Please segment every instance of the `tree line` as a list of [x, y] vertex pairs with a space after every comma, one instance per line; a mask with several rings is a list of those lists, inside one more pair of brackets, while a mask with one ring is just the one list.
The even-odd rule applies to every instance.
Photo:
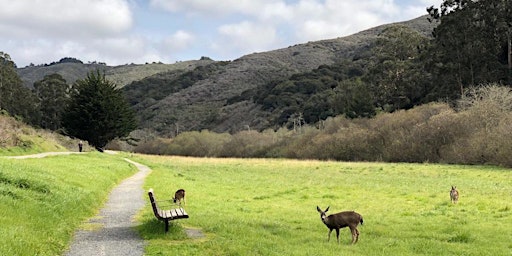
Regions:
[[16, 71], [16, 66], [8, 54], [0, 52], [0, 109], [2, 113], [14, 116], [33, 126], [60, 132], [65, 135], [87, 141], [92, 146], [102, 151], [106, 144], [116, 138], [126, 137], [136, 126], [134, 111], [129, 106], [122, 92], [99, 71], [89, 73], [85, 79], [79, 80], [72, 85], [68, 84], [64, 78], [58, 74], [46, 75], [42, 80], [35, 82], [32, 89], [25, 87]]

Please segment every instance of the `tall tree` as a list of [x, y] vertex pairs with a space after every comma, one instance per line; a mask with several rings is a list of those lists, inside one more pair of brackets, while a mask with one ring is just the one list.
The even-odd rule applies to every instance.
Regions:
[[134, 111], [130, 108], [121, 90], [117, 88], [115, 84], [107, 80], [104, 75], [99, 70], [88, 74], [86, 78], [75, 83], [72, 91], [70, 101], [63, 115], [62, 124], [67, 134], [87, 141], [99, 150], [102, 151], [105, 145], [113, 139], [126, 137], [136, 126]]
[[425, 87], [426, 76], [420, 61], [420, 57], [421, 49], [425, 48], [428, 41], [426, 37], [406, 26], [398, 25], [394, 25], [383, 30], [379, 36], [375, 46], [372, 51], [372, 61], [368, 73], [365, 78], [365, 81], [370, 84], [375, 95], [377, 105], [387, 111], [393, 111], [398, 109], [409, 108], [420, 103], [426, 93], [426, 85]]
[[66, 106], [68, 101], [71, 88], [71, 86], [67, 84], [65, 79], [60, 74], [52, 74], [46, 76], [41, 80], [34, 83], [34, 91], [39, 101], [39, 110], [41, 114], [41, 119], [39, 125], [43, 128], [54, 130], [61, 129], [61, 122], [62, 114], [64, 110], [63, 106]]
[[468, 0], [445, 0], [439, 8], [431, 7], [427, 9], [432, 19], [440, 23], [434, 31], [434, 42], [431, 52], [431, 62], [429, 67], [437, 83], [432, 97], [439, 97], [457, 98], [464, 94], [464, 90], [469, 87], [492, 82], [505, 82], [510, 79], [510, 71], [507, 67], [510, 56], [510, 50], [507, 46], [509, 41], [511, 28], [510, 0], [488, 0], [484, 1]]
[[24, 119], [25, 121], [30, 122], [36, 118], [35, 102], [35, 98], [29, 89], [23, 86], [23, 83], [17, 73], [15, 64], [7, 53], [0, 52], [0, 109], [6, 110], [9, 113], [14, 116], [18, 116]]

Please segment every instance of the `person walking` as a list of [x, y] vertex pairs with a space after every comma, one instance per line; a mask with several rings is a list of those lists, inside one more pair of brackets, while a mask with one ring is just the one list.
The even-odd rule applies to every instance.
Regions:
[[82, 152], [83, 148], [83, 142], [80, 140], [78, 144], [79, 150], [79, 152]]

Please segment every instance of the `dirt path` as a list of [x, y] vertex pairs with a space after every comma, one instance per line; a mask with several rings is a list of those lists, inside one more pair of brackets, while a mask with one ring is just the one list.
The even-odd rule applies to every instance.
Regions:
[[29, 155], [15, 156], [7, 156], [7, 158], [17, 159], [36, 158], [43, 158], [48, 156], [61, 155], [78, 154], [82, 154], [79, 152], [47, 152], [43, 153]]
[[134, 217], [145, 204], [143, 197], [144, 192], [142, 188], [144, 179], [151, 171], [148, 167], [127, 159], [124, 159], [138, 167], [139, 172], [124, 181], [111, 191], [107, 203], [97, 216], [89, 220], [87, 226], [92, 228], [79, 230], [75, 233], [74, 238], [69, 250], [64, 254], [67, 256], [87, 255], [88, 256], [104, 255], [113, 256], [119, 255], [128, 256], [143, 255], [143, 241], [133, 228], [138, 224], [134, 221]]

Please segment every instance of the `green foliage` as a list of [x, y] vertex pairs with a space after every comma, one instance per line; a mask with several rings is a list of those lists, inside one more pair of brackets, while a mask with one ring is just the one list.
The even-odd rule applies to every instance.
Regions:
[[215, 62], [215, 63], [203, 66], [197, 66], [194, 70], [183, 73], [179, 71], [171, 71], [158, 74], [139, 81], [136, 81], [124, 87], [123, 90], [128, 100], [131, 105], [136, 105], [149, 99], [154, 100], [160, 100], [171, 94], [187, 88], [191, 86], [198, 81], [203, 80], [219, 71], [228, 62]]
[[466, 88], [490, 82], [511, 83], [512, 70], [511, 47], [510, 43], [511, 37], [512, 13], [509, 1], [496, 0], [480, 1], [463, 0], [465, 1], [443, 1], [439, 9], [431, 6], [428, 10], [431, 17], [441, 23], [434, 30], [435, 39], [433, 46], [429, 51], [431, 58], [427, 67], [434, 77], [433, 90], [430, 95], [435, 99], [440, 98], [456, 98], [461, 96]]
[[93, 146], [100, 149], [113, 139], [127, 136], [130, 132], [136, 128], [134, 111], [130, 108], [121, 90], [116, 88], [116, 85], [105, 79], [98, 70], [96, 73], [92, 72], [83, 80], [79, 80], [74, 86], [71, 96], [70, 102], [63, 115], [62, 123], [67, 134], [87, 141]]
[[368, 87], [360, 84], [360, 80], [356, 79], [362, 75], [364, 71], [359, 62], [342, 62], [332, 65], [323, 65], [310, 72], [293, 75], [288, 80], [273, 81], [257, 88], [252, 92], [245, 92], [245, 95], [252, 96], [254, 101], [262, 106], [263, 109], [271, 112], [275, 119], [270, 122], [276, 126], [287, 125], [289, 128], [293, 122], [294, 115], [301, 114], [305, 123], [315, 123], [326, 118], [342, 114], [346, 114], [352, 117], [367, 116], [372, 116], [374, 107], [373, 100]]
[[[139, 215], [141, 236], [148, 242], [144, 254], [151, 255], [284, 255], [340, 255], [340, 253], [352, 255], [507, 255], [512, 245], [509, 238], [512, 222], [509, 196], [512, 192], [512, 176], [508, 169], [485, 166], [468, 166], [421, 164], [352, 163], [284, 160], [193, 158], [137, 155], [137, 160], [151, 166], [153, 171], [146, 179], [145, 190], [153, 188], [156, 193], [169, 198], [176, 189], [183, 188], [187, 191], [187, 203], [185, 207], [191, 218], [173, 221], [171, 233], [163, 233], [163, 223], [157, 224], [149, 206]], [[345, 210], [354, 210], [362, 214], [365, 224], [359, 227], [360, 235], [358, 244], [350, 246], [350, 233], [348, 228], [340, 230], [340, 244], [335, 243], [335, 233], [327, 243], [328, 230], [321, 221], [315, 208], [329, 206], [333, 213]], [[461, 196], [457, 205], [450, 204], [449, 191], [452, 184], [457, 184]], [[184, 233], [189, 229], [200, 229], [206, 236], [198, 239], [188, 238]]]
[[0, 51], [0, 109], [5, 110], [13, 116], [19, 116], [27, 122], [36, 121], [38, 116], [36, 112], [36, 100], [34, 96], [28, 88], [24, 87], [22, 82], [16, 71], [16, 66], [8, 54]]
[[120, 158], [115, 159], [111, 156], [96, 154], [50, 157], [41, 159], [12, 159], [0, 158], [0, 211], [3, 215], [0, 219], [0, 237], [2, 241], [0, 248], [0, 255], [61, 255], [68, 247], [74, 233], [86, 219], [94, 215], [102, 205], [111, 190], [116, 183], [134, 173], [135, 169]]
[[41, 113], [40, 127], [52, 130], [59, 130], [62, 126], [61, 121], [64, 110], [63, 106], [67, 105], [71, 88], [62, 77], [62, 76], [58, 74], [46, 75], [43, 80], [34, 83], [34, 91], [38, 99], [39, 106], [39, 110]]
[[427, 43], [427, 38], [419, 33], [406, 26], [400, 25], [394, 25], [383, 30], [372, 50], [373, 56], [368, 72], [364, 79], [372, 87], [371, 91], [375, 96], [375, 106], [389, 112], [401, 109], [407, 109], [420, 104], [428, 91], [425, 85], [426, 77], [420, 58], [420, 49], [424, 48]]

